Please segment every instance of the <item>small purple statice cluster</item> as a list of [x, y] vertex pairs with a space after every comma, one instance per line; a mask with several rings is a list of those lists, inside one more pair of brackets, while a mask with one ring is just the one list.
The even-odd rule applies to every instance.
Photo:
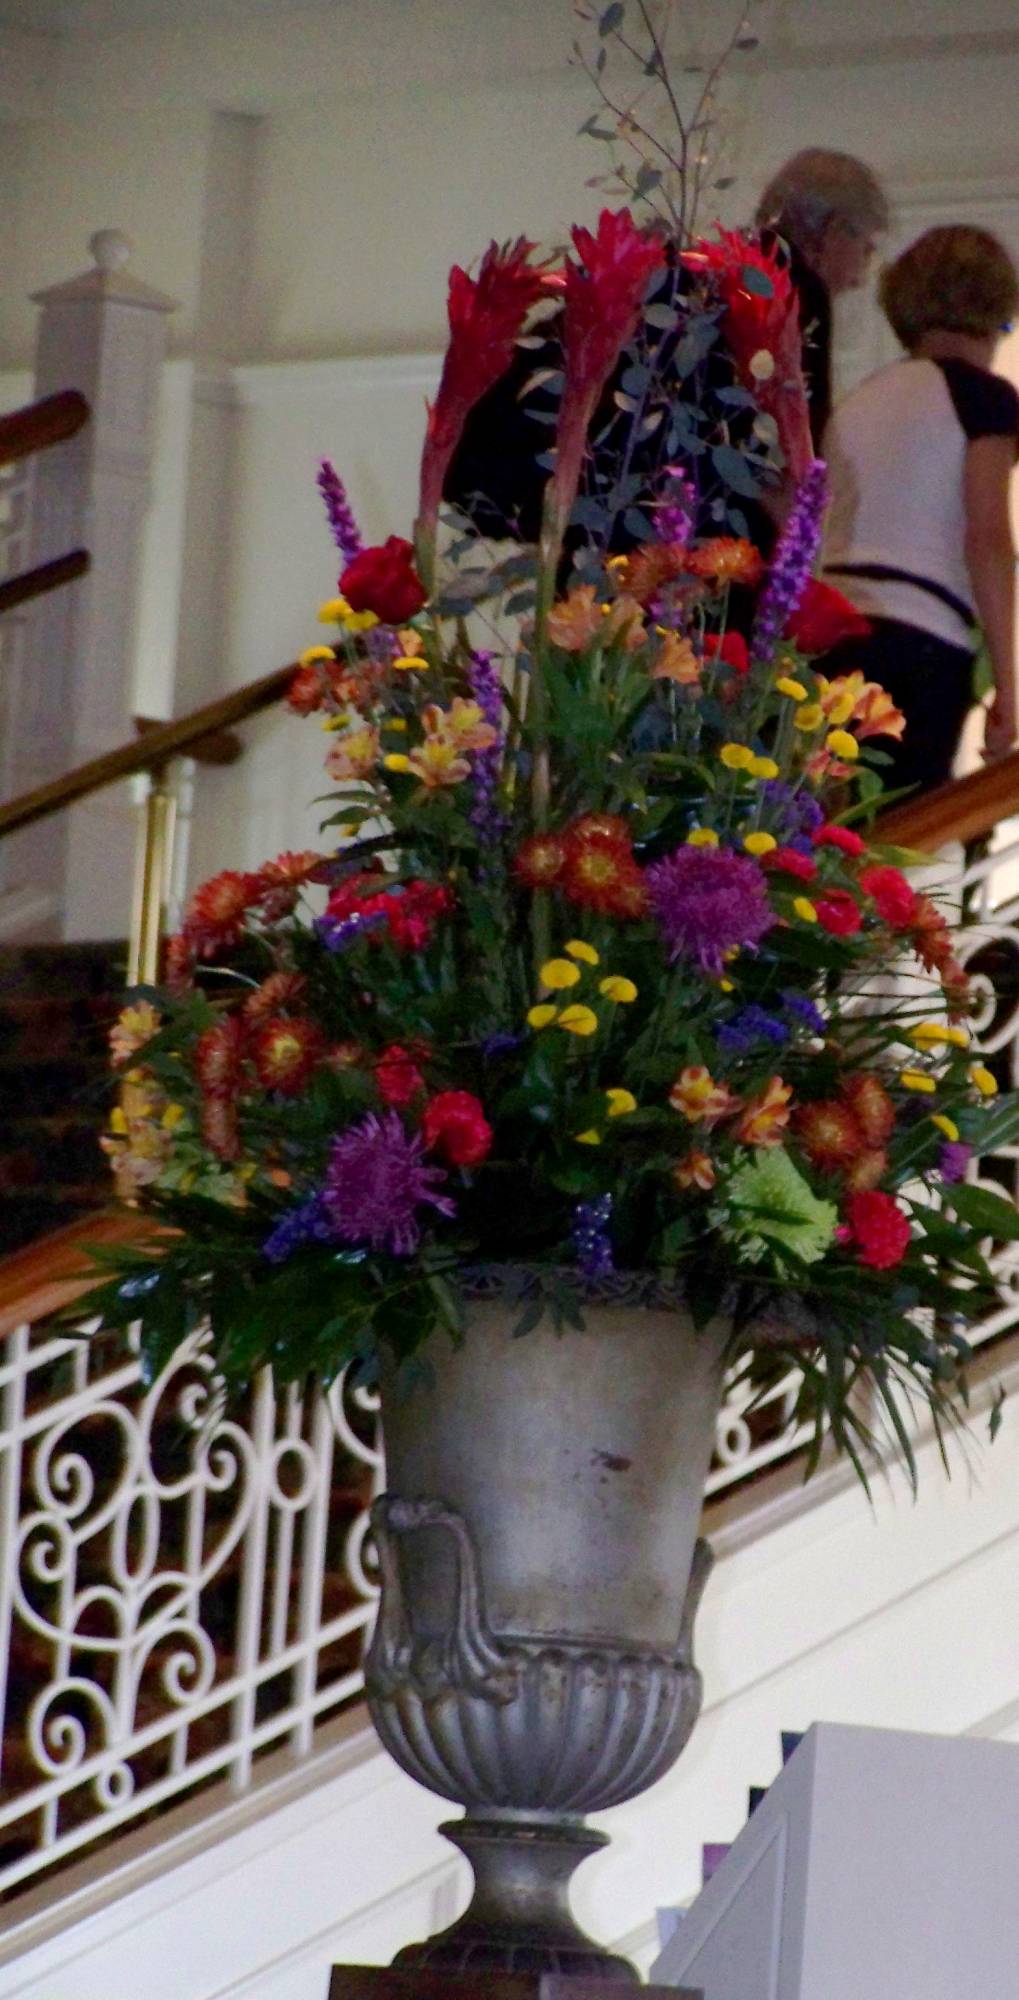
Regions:
[[593, 1281], [610, 1276], [615, 1269], [609, 1230], [613, 1205], [612, 1194], [606, 1194], [592, 1200], [575, 1204], [571, 1229], [572, 1240], [578, 1264], [585, 1278]]
[[813, 1000], [808, 996], [793, 990], [784, 990], [781, 996], [783, 1009], [791, 1019], [805, 1026], [815, 1035], [823, 1037], [828, 1033], [828, 1025], [824, 1016]]
[[[503, 749], [502, 726], [502, 687], [499, 674], [493, 663], [491, 653], [479, 650], [473, 654], [468, 672], [470, 690], [486, 721], [499, 732], [496, 741], [487, 749], [473, 752], [471, 777], [473, 797], [468, 819], [489, 851], [501, 840], [508, 824], [496, 801]], [[491, 860], [483, 854], [481, 872], [488, 872]]]
[[827, 1031], [824, 1017], [810, 997], [789, 989], [780, 995], [782, 1017], [755, 1003], [746, 1004], [716, 1030], [716, 1039], [720, 1048], [730, 1055], [746, 1054], [758, 1044], [766, 1043], [779, 1048], [788, 1042], [796, 1025], [806, 1026], [813, 1034], [822, 1035]]
[[297, 1249], [315, 1241], [335, 1241], [335, 1234], [324, 1205], [322, 1194], [317, 1191], [299, 1204], [285, 1212], [262, 1244], [262, 1254], [270, 1263], [280, 1264], [288, 1260]]
[[655, 509], [655, 528], [657, 536], [663, 543], [685, 546], [690, 537], [696, 515], [696, 491], [692, 482], [681, 468], [669, 467], [668, 472], [668, 484], [663, 497]]
[[803, 853], [811, 853], [813, 849], [813, 836], [824, 822], [824, 811], [816, 799], [805, 791], [798, 791], [781, 778], [765, 781], [763, 794], [771, 810], [770, 829], [781, 843]]
[[941, 1180], [945, 1185], [953, 1185], [962, 1181], [965, 1177], [974, 1150], [971, 1145], [963, 1141], [949, 1141], [942, 1147], [939, 1162], [939, 1172]]
[[799, 486], [787, 521], [775, 549], [767, 579], [759, 599], [750, 640], [750, 653], [753, 660], [764, 663], [772, 661], [790, 618], [794, 615], [813, 572], [820, 546], [827, 487], [825, 462], [820, 459], [814, 459]]
[[337, 955], [348, 949], [363, 936], [385, 925], [387, 920], [384, 912], [374, 912], [354, 913], [343, 918], [330, 917], [327, 912], [316, 919], [313, 927], [326, 951]]

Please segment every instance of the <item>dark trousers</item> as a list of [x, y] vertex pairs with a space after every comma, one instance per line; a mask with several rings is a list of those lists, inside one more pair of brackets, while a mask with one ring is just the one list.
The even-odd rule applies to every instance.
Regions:
[[973, 703], [973, 653], [909, 624], [885, 618], [874, 618], [869, 636], [845, 640], [813, 664], [829, 678], [857, 670], [882, 686], [907, 718], [902, 740], [874, 738], [874, 747], [889, 754], [893, 763], [879, 766], [883, 785], [890, 790], [908, 786], [927, 791], [949, 780], [967, 714]]

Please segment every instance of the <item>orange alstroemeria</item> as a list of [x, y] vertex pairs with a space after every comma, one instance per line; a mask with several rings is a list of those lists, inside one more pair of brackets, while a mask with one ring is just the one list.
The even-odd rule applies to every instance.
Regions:
[[460, 751], [488, 749], [496, 742], [498, 731], [486, 719], [479, 703], [475, 700], [457, 696], [448, 711], [435, 704], [426, 705], [421, 715], [426, 737], [448, 739]]
[[702, 1124], [710, 1131], [718, 1122], [740, 1110], [740, 1100], [730, 1092], [727, 1085], [715, 1082], [704, 1066], [690, 1066], [681, 1071], [669, 1093], [669, 1105], [693, 1124]]
[[582, 585], [571, 590], [567, 597], [554, 605], [548, 615], [546, 630], [549, 639], [563, 650], [578, 653], [597, 643], [604, 645], [621, 644], [634, 651], [643, 644], [645, 638], [641, 608], [632, 596], [624, 594], [608, 604], [599, 601], [594, 585]]
[[374, 772], [379, 756], [380, 738], [378, 729], [373, 725], [364, 724], [334, 739], [325, 759], [325, 767], [329, 776], [340, 782], [367, 777]]
[[426, 737], [418, 747], [409, 754], [406, 767], [425, 784], [428, 789], [438, 789], [456, 785], [470, 774], [470, 762], [462, 754], [462, 746], [450, 736], [437, 731]]
[[790, 1102], [793, 1090], [776, 1075], [771, 1078], [763, 1091], [748, 1101], [735, 1128], [735, 1137], [744, 1144], [760, 1148], [781, 1144], [790, 1119]]
[[680, 686], [695, 686], [699, 684], [702, 664], [698, 659], [689, 639], [675, 631], [670, 630], [666, 634], [653, 669], [653, 678], [669, 680]]
[[673, 1169], [673, 1177], [677, 1187], [683, 1192], [695, 1188], [707, 1192], [717, 1183], [715, 1169], [709, 1156], [700, 1149], [692, 1149], [685, 1157], [677, 1162]]
[[906, 718], [883, 687], [876, 682], [865, 682], [863, 690], [854, 707], [852, 718], [854, 732], [861, 741], [872, 736], [887, 736], [901, 741], [906, 725]]

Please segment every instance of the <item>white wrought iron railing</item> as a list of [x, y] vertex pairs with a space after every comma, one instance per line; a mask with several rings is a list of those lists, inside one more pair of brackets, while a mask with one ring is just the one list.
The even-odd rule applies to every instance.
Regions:
[[[80, 1339], [45, 1322], [18, 1326], [0, 1345], [0, 1713], [4, 1714], [0, 1799], [0, 1886], [13, 1890], [98, 1840], [217, 1780], [240, 1792], [255, 1781], [260, 1754], [287, 1746], [296, 1760], [311, 1752], [316, 1725], [360, 1695], [362, 1649], [376, 1600], [367, 1536], [369, 1504], [382, 1479], [371, 1398], [341, 1382], [327, 1398], [275, 1392], [264, 1377], [241, 1409], [222, 1410], [214, 1399], [210, 1361], [197, 1339], [151, 1383], [144, 1382], [135, 1345], [122, 1335]], [[980, 1045], [1004, 1084], [1014, 1084], [1019, 1060], [1019, 822], [966, 871], [966, 890], [978, 923], [964, 944], [981, 996]], [[792, 1370], [761, 1395], [745, 1378], [731, 1381], [719, 1418], [709, 1495], [730, 1491], [800, 1450], [808, 1434], [795, 1415], [799, 1376]], [[1019, 1259], [1014, 1249], [997, 1254], [998, 1299], [973, 1338], [981, 1344], [1019, 1325]], [[1015, 1195], [1019, 1147], [1005, 1147], [973, 1171]]]

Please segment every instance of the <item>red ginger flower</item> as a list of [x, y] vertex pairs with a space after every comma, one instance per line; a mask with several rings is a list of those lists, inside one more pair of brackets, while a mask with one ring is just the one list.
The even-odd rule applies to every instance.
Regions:
[[607, 380], [621, 352], [635, 332], [650, 278], [666, 264], [665, 244], [638, 228], [628, 209], [601, 211], [596, 234], [576, 225], [571, 233], [578, 260], [567, 258], [565, 274], [565, 308], [563, 328], [564, 383], [556, 439], [556, 464], [552, 482], [559, 530], [565, 529], [578, 486], [589, 425]]
[[192, 940], [182, 932], [167, 939], [164, 953], [162, 973], [163, 983], [171, 993], [181, 994], [190, 988], [197, 956]]
[[450, 271], [448, 301], [450, 337], [436, 399], [429, 411], [421, 468], [420, 517], [427, 530], [435, 527], [445, 476], [471, 409], [511, 365], [515, 344], [529, 310], [550, 286], [549, 272], [527, 263], [535, 246], [523, 237], [501, 248], [492, 242], [483, 256], [476, 280], [457, 265]]
[[251, 1059], [259, 1082], [266, 1088], [287, 1096], [295, 1096], [304, 1088], [325, 1052], [325, 1039], [317, 1024], [306, 1018], [270, 1017], [252, 1036], [250, 1047]]
[[201, 1129], [204, 1142], [217, 1157], [225, 1162], [235, 1161], [240, 1155], [241, 1150], [236, 1107], [232, 1099], [219, 1096], [210, 1096], [204, 1100], [202, 1108]]
[[438, 1151], [450, 1165], [470, 1168], [480, 1165], [487, 1156], [492, 1144], [493, 1134], [479, 1099], [471, 1093], [463, 1090], [449, 1090], [436, 1095], [426, 1107], [422, 1122], [422, 1132], [426, 1149]]
[[264, 892], [263, 880], [260, 874], [225, 870], [202, 885], [194, 893], [185, 912], [183, 933], [199, 957], [208, 957], [213, 951], [225, 949], [236, 943], [242, 934], [244, 918], [248, 910], [259, 902]]
[[912, 941], [915, 950], [926, 970], [943, 972], [954, 962], [951, 938], [945, 916], [927, 895], [917, 895], [911, 921]]
[[796, 610], [786, 626], [784, 635], [799, 651], [809, 655], [825, 654], [842, 641], [850, 638], [867, 636], [871, 629], [870, 623], [838, 589], [818, 579], [811, 579], [807, 584]]
[[862, 871], [859, 877], [860, 888], [874, 900], [879, 918], [895, 930], [905, 929], [915, 921], [919, 898], [899, 869], [881, 864], [875, 864]]
[[361, 550], [343, 572], [339, 580], [341, 593], [354, 612], [373, 612], [382, 623], [396, 627], [410, 619], [425, 605], [426, 593], [414, 567], [414, 546], [403, 537], [390, 536], [384, 544]]
[[869, 1190], [852, 1194], [845, 1211], [851, 1240], [858, 1246], [858, 1261], [869, 1268], [881, 1270], [894, 1268], [902, 1262], [910, 1243], [911, 1235], [909, 1220], [892, 1196], [877, 1190]]
[[241, 1067], [244, 1050], [244, 1030], [239, 1016], [231, 1015], [221, 1019], [203, 1031], [195, 1045], [194, 1068], [201, 1090], [205, 1096], [231, 1097], [237, 1092], [241, 1078]]
[[[789, 470], [797, 481], [803, 478], [813, 456], [802, 362], [798, 295], [778, 250], [765, 249], [758, 240], [735, 231], [718, 230], [717, 241], [701, 241], [682, 258], [687, 267], [708, 273], [725, 310], [724, 334], [740, 376], [760, 407], [774, 417]], [[752, 289], [745, 280], [749, 270], [767, 281], [767, 293]], [[770, 374], [764, 373], [768, 362], [772, 363]]]
[[425, 1079], [411, 1052], [400, 1044], [392, 1044], [382, 1051], [375, 1066], [375, 1079], [380, 1096], [387, 1105], [396, 1108], [403, 1108], [425, 1089]]

